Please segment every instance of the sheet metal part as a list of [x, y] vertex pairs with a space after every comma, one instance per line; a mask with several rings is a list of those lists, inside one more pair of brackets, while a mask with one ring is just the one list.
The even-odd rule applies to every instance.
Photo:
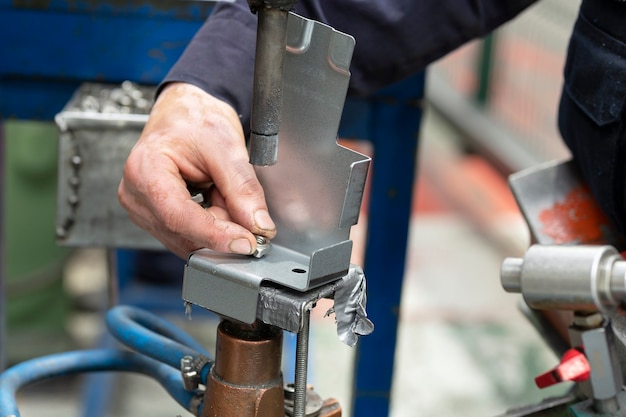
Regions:
[[[263, 283], [258, 292], [258, 302], [251, 304], [256, 307], [256, 318], [266, 324], [275, 326], [293, 333], [298, 333], [302, 328], [306, 311], [312, 309], [318, 301], [324, 298], [334, 298], [334, 304], [333, 311], [336, 317], [338, 337], [345, 343], [352, 347], [356, 344], [359, 335], [366, 335], [372, 332], [374, 327], [367, 317], [365, 310], [364, 277], [361, 267], [352, 265], [348, 273], [340, 279], [304, 292], [298, 291], [277, 285], [268, 281]], [[194, 304], [203, 307], [201, 303], [206, 292], [213, 291], [212, 281], [201, 275], [198, 280], [191, 281], [198, 285], [186, 291], [187, 294], [198, 294], [193, 298], [194, 302], [187, 300], [189, 306]], [[221, 310], [228, 311], [226, 306], [239, 303], [225, 302]], [[227, 312], [222, 314], [229, 317]], [[240, 314], [235, 311], [234, 315]]]
[[257, 318], [266, 324], [273, 325], [296, 334], [302, 329], [306, 312], [311, 309], [320, 299], [332, 297], [342, 283], [342, 280], [338, 280], [305, 292], [301, 292], [286, 288], [277, 286], [270, 283], [265, 283], [260, 287], [259, 296], [257, 307]]
[[564, 245], [585, 244], [610, 244], [620, 249], [624, 248], [624, 242], [618, 235], [598, 206], [575, 164], [572, 160], [548, 162], [512, 175], [509, 177], [510, 187], [529, 227], [534, 243], [551, 245], [556, 244]]
[[[370, 158], [338, 145], [336, 139], [340, 119], [349, 80], [349, 66], [354, 45], [354, 39], [323, 24], [290, 14], [287, 33], [287, 50], [283, 83], [283, 110], [281, 115], [280, 138], [281, 157], [273, 167], [257, 167], [257, 174], [263, 186], [270, 211], [277, 226], [278, 234], [272, 241], [272, 251], [260, 259], [217, 253], [204, 248], [191, 254], [185, 269], [183, 296], [185, 300], [236, 320], [249, 323], [256, 319], [258, 297], [262, 281], [270, 281], [298, 291], [306, 291], [348, 275], [352, 245], [349, 239], [350, 227], [357, 223]], [[235, 298], [239, 303], [226, 302]]]

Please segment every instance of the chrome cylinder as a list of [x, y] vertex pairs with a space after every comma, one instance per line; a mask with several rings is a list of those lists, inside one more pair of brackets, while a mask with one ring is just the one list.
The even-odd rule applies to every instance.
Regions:
[[508, 258], [504, 260], [501, 270], [501, 284], [507, 292], [521, 293], [529, 306], [538, 309], [572, 310], [581, 311], [613, 310], [626, 300], [626, 263], [613, 246], [560, 246], [532, 245], [523, 258]]
[[249, 146], [250, 161], [253, 165], [262, 166], [274, 165], [277, 161], [278, 135], [282, 105], [282, 87], [288, 12], [280, 9], [263, 8], [258, 11], [258, 21], [251, 119], [251, 132]]

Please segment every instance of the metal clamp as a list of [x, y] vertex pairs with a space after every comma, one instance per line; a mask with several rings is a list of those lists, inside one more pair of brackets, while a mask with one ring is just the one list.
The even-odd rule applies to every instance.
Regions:
[[210, 359], [203, 355], [200, 355], [195, 358], [186, 354], [181, 360], [181, 371], [184, 389], [187, 391], [196, 391], [201, 383], [201, 372], [204, 367], [212, 363]]

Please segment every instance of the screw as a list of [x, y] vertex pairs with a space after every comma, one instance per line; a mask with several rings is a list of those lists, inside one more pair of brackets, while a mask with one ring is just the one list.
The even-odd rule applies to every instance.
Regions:
[[260, 258], [267, 254], [271, 251], [271, 244], [270, 240], [264, 237], [265, 236], [255, 235], [257, 246], [256, 250], [251, 255], [257, 258]]
[[68, 203], [73, 206], [77, 205], [79, 202], [79, 198], [76, 194], [72, 194], [68, 196]]
[[62, 226], [60, 226], [56, 228], [56, 234], [57, 238], [64, 239], [67, 235], [67, 230]]
[[82, 158], [80, 156], [76, 155], [73, 155], [70, 161], [73, 166], [77, 168], [81, 166], [82, 162]]
[[573, 319], [573, 324], [578, 327], [584, 329], [593, 329], [597, 328], [601, 326], [604, 320], [602, 314], [595, 312], [589, 314], [581, 312], [575, 312]]
[[296, 350], [295, 379], [294, 388], [295, 392], [294, 399], [294, 417], [306, 417], [306, 407], [307, 377], [309, 333], [310, 321], [310, 310], [306, 309], [302, 318], [302, 329], [297, 333]]

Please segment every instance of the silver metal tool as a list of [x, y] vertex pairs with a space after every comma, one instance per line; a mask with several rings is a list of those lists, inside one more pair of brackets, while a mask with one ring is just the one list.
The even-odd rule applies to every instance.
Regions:
[[529, 306], [539, 309], [574, 310], [581, 311], [614, 311], [622, 306], [626, 300], [626, 262], [612, 246], [578, 246], [532, 245], [523, 258], [506, 258], [502, 264], [501, 275], [502, 287], [509, 292], [521, 293]]
[[297, 0], [249, 0], [251, 11], [258, 14], [252, 109], [251, 116], [251, 131], [249, 145], [250, 164], [260, 166], [267, 166], [276, 164], [278, 148], [278, 137], [282, 105], [282, 88], [288, 14]]
[[[599, 208], [572, 161], [552, 162], [516, 174], [510, 177], [511, 188], [526, 219], [534, 242], [522, 258], [508, 258], [503, 261], [501, 272], [501, 284], [507, 292], [521, 293], [529, 307], [540, 310], [571, 310], [574, 315], [569, 331], [570, 346], [583, 353], [591, 370], [581, 379], [577, 379], [579, 393], [589, 400], [583, 401], [576, 399], [570, 409], [572, 415], [622, 415], [626, 405], [626, 396], [623, 390], [622, 365], [625, 359], [623, 342], [624, 334], [624, 320], [623, 311], [626, 300], [626, 262], [615, 247], [623, 247], [623, 242]], [[549, 371], [540, 378], [551, 377]]]

